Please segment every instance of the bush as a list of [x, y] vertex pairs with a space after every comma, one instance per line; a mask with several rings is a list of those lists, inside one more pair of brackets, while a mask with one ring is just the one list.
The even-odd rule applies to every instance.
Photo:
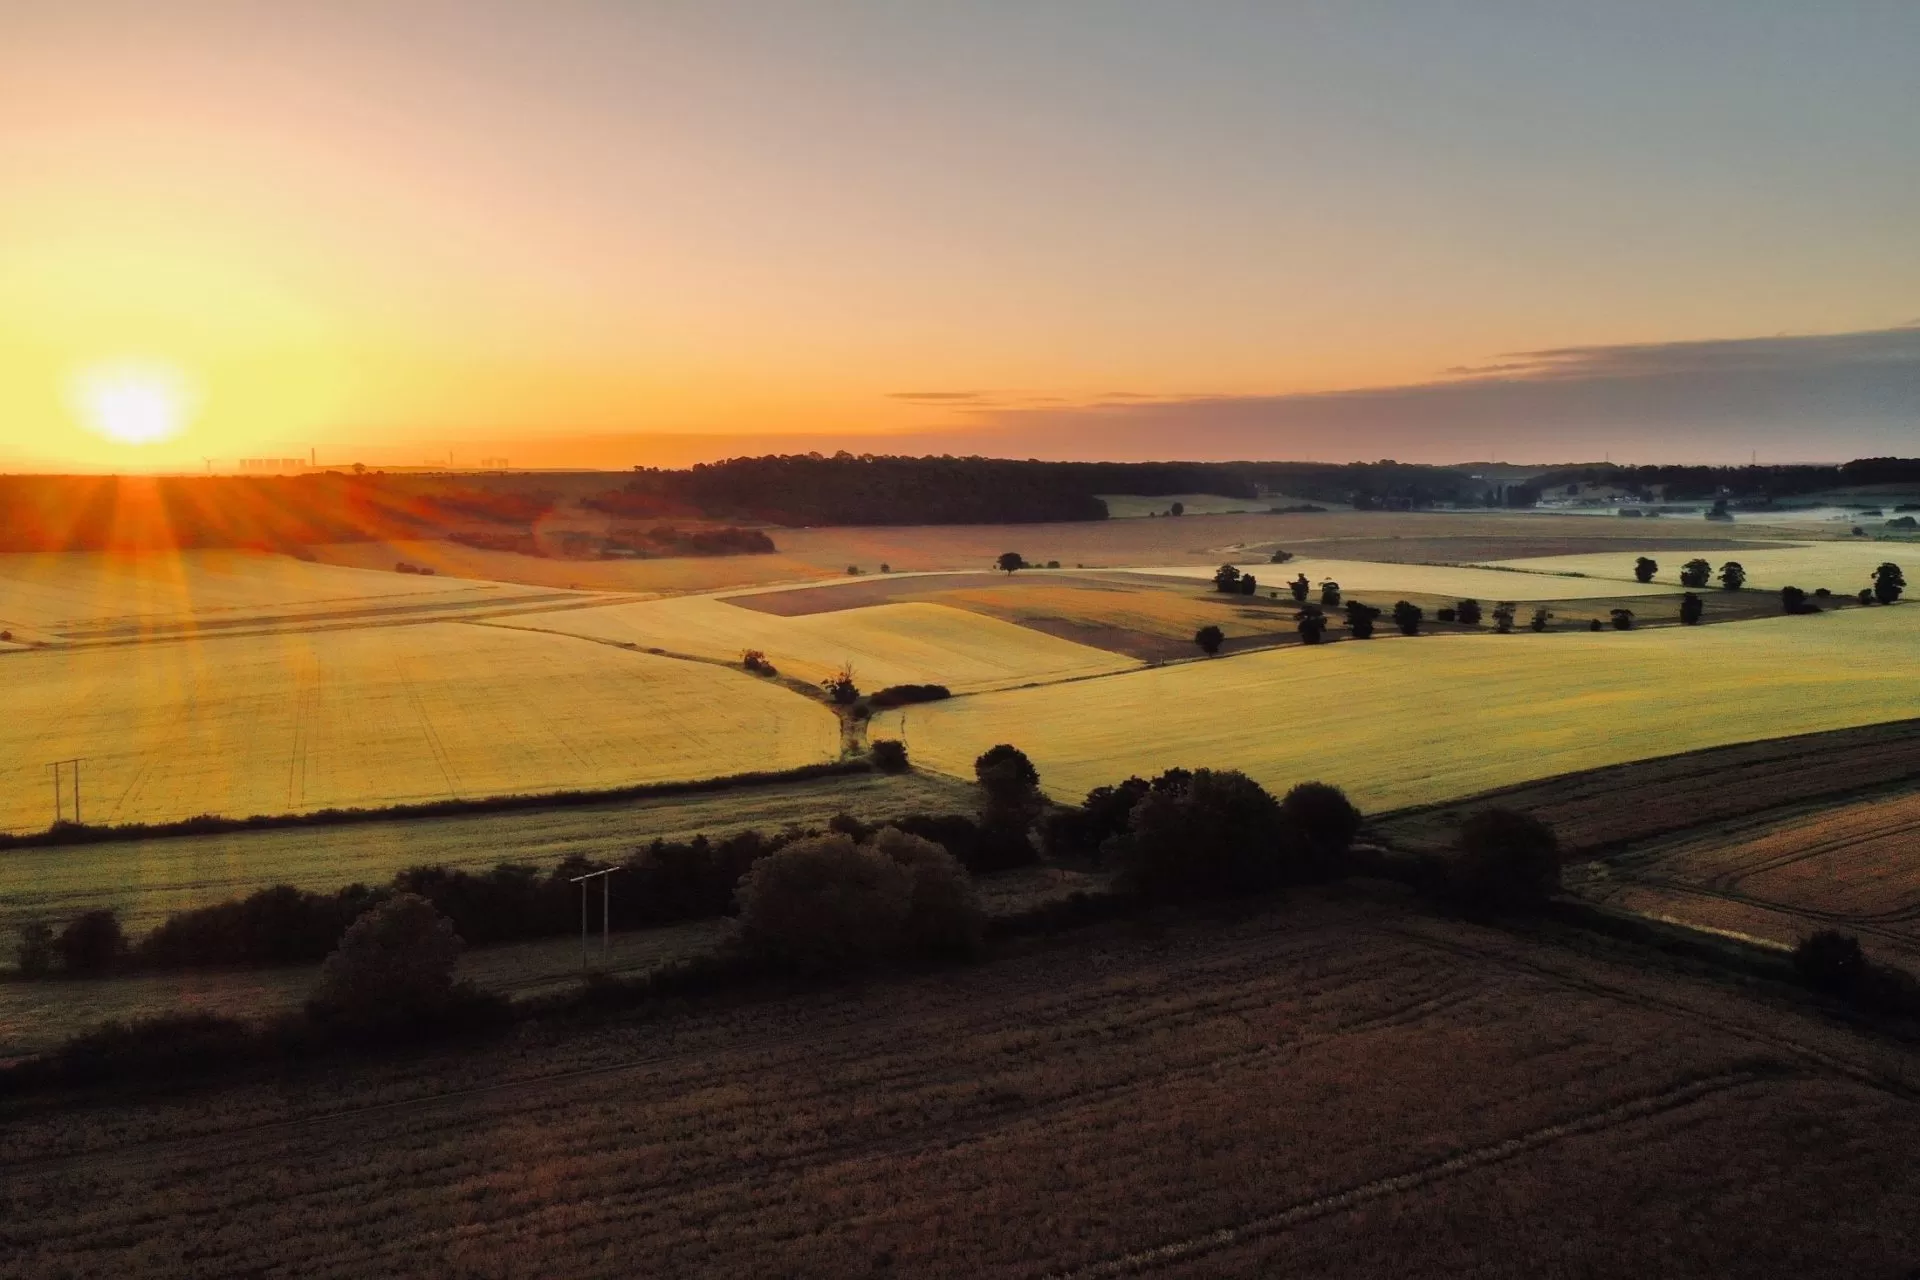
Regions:
[[741, 938], [751, 952], [778, 963], [813, 972], [829, 972], [871, 965], [899, 948], [915, 890], [912, 871], [870, 845], [860, 845], [843, 833], [797, 840], [755, 864], [738, 886]]
[[1448, 888], [1457, 902], [1466, 907], [1499, 910], [1528, 910], [1538, 908], [1559, 890], [1561, 873], [1557, 839], [1551, 828], [1531, 815], [1493, 807], [1474, 813], [1462, 825], [1448, 875]]
[[319, 982], [307, 1008], [314, 1021], [359, 1031], [395, 1031], [441, 1022], [461, 1003], [454, 982], [454, 968], [463, 945], [452, 925], [424, 897], [401, 892], [365, 912], [342, 935], [339, 946], [323, 963]]
[[111, 909], [94, 909], [83, 913], [68, 924], [52, 944], [66, 972], [78, 976], [98, 976], [109, 972], [119, 964], [126, 950], [125, 937], [115, 911]]
[[1687, 626], [1699, 625], [1704, 611], [1704, 603], [1698, 595], [1690, 591], [1683, 595], [1680, 605], [1680, 621]]
[[763, 651], [750, 648], [742, 651], [741, 662], [744, 669], [755, 674], [769, 676], [777, 674], [777, 670]]
[[985, 825], [1024, 834], [1038, 818], [1045, 803], [1039, 789], [1039, 775], [1027, 755], [1009, 744], [997, 744], [975, 760], [976, 777], [984, 793], [982, 817]]
[[1134, 893], [1156, 899], [1219, 897], [1260, 891], [1306, 878], [1310, 857], [1304, 841], [1283, 817], [1279, 803], [1254, 781], [1238, 771], [1199, 770], [1160, 776], [1132, 811], [1126, 838], [1118, 843], [1125, 886]]
[[1216, 655], [1224, 642], [1225, 636], [1221, 628], [1213, 624], [1206, 624], [1198, 629], [1193, 638], [1196, 645], [1209, 657]]
[[1800, 977], [1812, 988], [1829, 994], [1844, 995], [1852, 991], [1868, 968], [1867, 960], [1856, 937], [1833, 930], [1821, 930], [1801, 940], [1793, 952], [1793, 963]]
[[1417, 635], [1424, 615], [1423, 610], [1407, 601], [1401, 599], [1393, 608], [1392, 615], [1396, 625], [1403, 635], [1410, 636]]
[[850, 663], [823, 680], [820, 687], [834, 705], [848, 706], [857, 701], [860, 695]]
[[1469, 598], [1461, 600], [1456, 607], [1456, 614], [1458, 622], [1464, 625], [1478, 626], [1482, 619], [1482, 608], [1477, 600]]
[[908, 771], [910, 766], [906, 744], [898, 739], [876, 739], [870, 745], [870, 755], [875, 767], [884, 773], [900, 773]]
[[176, 913], [141, 940], [135, 954], [144, 966], [163, 969], [196, 966], [262, 966], [317, 962], [331, 951], [347, 927], [371, 905], [377, 894], [358, 884], [331, 894], [321, 894], [281, 885], [257, 891], [244, 899]]
[[1280, 812], [1290, 825], [1302, 835], [1310, 846], [1323, 874], [1338, 874], [1362, 823], [1362, 815], [1339, 787], [1316, 781], [1295, 785], [1281, 801]]
[[1077, 809], [1055, 811], [1042, 825], [1042, 844], [1049, 854], [1056, 857], [1100, 859], [1106, 843], [1127, 833], [1132, 809], [1149, 790], [1149, 782], [1134, 775], [1113, 786], [1100, 786], [1091, 790]]
[[949, 851], [933, 842], [889, 826], [873, 834], [871, 847], [911, 873], [912, 886], [902, 939], [909, 952], [927, 957], [963, 958], [978, 951], [984, 929], [984, 914], [969, 873]]
[[1458, 617], [1457, 610], [1449, 605], [1436, 610], [1436, 620], [1441, 623], [1455, 623]]
[[254, 1057], [262, 1047], [261, 1037], [239, 1020], [200, 1013], [172, 1014], [129, 1022], [111, 1021], [66, 1041], [52, 1057], [51, 1071], [62, 1083], [79, 1084], [132, 1076], [152, 1080], [200, 1073]]
[[884, 688], [868, 697], [868, 704], [875, 709], [889, 709], [900, 706], [948, 699], [952, 695], [947, 686], [936, 684], [903, 684]]
[[889, 825], [937, 843], [951, 852], [970, 873], [979, 875], [1031, 865], [1039, 859], [1025, 828], [979, 823], [963, 815], [934, 815], [916, 814], [892, 820]]
[[1635, 615], [1632, 610], [1622, 607], [1610, 610], [1611, 623], [1614, 629], [1623, 631], [1632, 630]]
[[[613, 923], [615, 927], [650, 926], [725, 915], [735, 909], [735, 887], [757, 862], [779, 849], [790, 838], [782, 836], [769, 837], [747, 830], [714, 843], [701, 835], [688, 842], [656, 840], [626, 863], [614, 900]], [[563, 900], [571, 918], [577, 918], [573, 895], [578, 887], [566, 884], [569, 895]]]

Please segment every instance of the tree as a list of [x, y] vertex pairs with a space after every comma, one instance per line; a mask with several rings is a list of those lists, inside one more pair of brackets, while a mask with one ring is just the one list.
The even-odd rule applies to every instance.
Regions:
[[1288, 584], [1291, 593], [1296, 602], [1305, 603], [1312, 586], [1303, 572]]
[[1002, 552], [997, 558], [996, 566], [999, 570], [1010, 575], [1020, 569], [1029, 567], [1021, 554], [1015, 551]]
[[1645, 556], [1639, 556], [1635, 562], [1634, 571], [1636, 580], [1641, 583], [1651, 583], [1659, 567], [1657, 561]]
[[1467, 598], [1459, 601], [1456, 607], [1456, 617], [1459, 623], [1470, 626], [1478, 626], [1482, 619], [1482, 608], [1476, 599]]
[[898, 948], [914, 897], [914, 875], [905, 865], [870, 845], [860, 845], [844, 832], [796, 840], [753, 864], [736, 890], [741, 940], [755, 955], [805, 971], [820, 972], [857, 968], [872, 964]]
[[398, 893], [361, 914], [344, 932], [336, 949], [326, 958], [309, 1007], [319, 1017], [362, 1030], [399, 1029], [444, 1016], [455, 1002], [454, 967], [464, 944], [449, 921], [426, 899], [414, 893]]
[[954, 957], [969, 956], [977, 950], [983, 934], [984, 916], [975, 887], [965, 867], [941, 844], [886, 826], [871, 836], [872, 848], [909, 872], [912, 882], [902, 934], [906, 948], [925, 955]]
[[1724, 590], [1731, 591], [1738, 591], [1743, 587], [1746, 576], [1744, 568], [1738, 562], [1728, 561], [1722, 567], [1718, 576]]
[[1171, 516], [1178, 517], [1183, 515], [1185, 510], [1183, 502], [1175, 501], [1170, 506], [1169, 513]]
[[1610, 609], [1610, 618], [1613, 628], [1620, 631], [1632, 630], [1635, 615], [1632, 610], [1622, 607]]
[[1604, 627], [1600, 619], [1596, 618], [1590, 620], [1589, 630], [1596, 633], [1604, 630]]
[[1216, 655], [1221, 647], [1225, 638], [1221, 628], [1213, 624], [1208, 624], [1198, 629], [1194, 636], [1194, 643], [1209, 657]]
[[1537, 908], [1560, 889], [1561, 873], [1557, 839], [1551, 828], [1530, 815], [1507, 809], [1491, 808], [1471, 814], [1462, 824], [1448, 878], [1455, 898], [1467, 906], [1504, 910]]
[[1780, 593], [1783, 612], [1789, 614], [1799, 614], [1809, 612], [1817, 612], [1818, 608], [1809, 604], [1806, 592], [1796, 586], [1789, 585], [1782, 588]]
[[1516, 607], [1514, 603], [1502, 601], [1497, 603], [1492, 612], [1498, 634], [1511, 634], [1516, 614]]
[[1847, 994], [1867, 971], [1867, 960], [1856, 937], [1830, 929], [1819, 931], [1801, 940], [1793, 952], [1793, 963], [1802, 980], [1815, 989], [1831, 994]]
[[21, 975], [27, 978], [41, 978], [50, 971], [55, 952], [53, 928], [45, 922], [35, 921], [22, 926], [20, 942], [17, 951], [18, 964]]
[[1376, 621], [1380, 615], [1381, 610], [1356, 600], [1349, 600], [1345, 606], [1347, 624], [1353, 638], [1362, 640], [1372, 638]]
[[743, 668], [756, 674], [771, 676], [778, 672], [762, 650], [750, 648], [742, 651], [741, 660]]
[[854, 678], [854, 673], [851, 663], [846, 663], [841, 669], [821, 681], [821, 688], [834, 704], [843, 706], [852, 704], [858, 700], [860, 693]]
[[1240, 579], [1238, 587], [1240, 594], [1250, 596], [1256, 594], [1258, 588], [1257, 577], [1251, 573], [1243, 573]]
[[1862, 588], [1857, 594], [1858, 603], [1863, 606], [1871, 605], [1876, 602], [1875, 591], [1870, 587], [1866, 588]]
[[1295, 615], [1296, 628], [1304, 644], [1312, 645], [1321, 643], [1327, 624], [1327, 619], [1323, 611], [1317, 606], [1309, 604], [1302, 607]]
[[1241, 575], [1239, 570], [1231, 564], [1222, 564], [1213, 575], [1213, 581], [1217, 591], [1223, 593], [1236, 593]]
[[871, 742], [869, 753], [874, 766], [884, 773], [900, 773], [908, 771], [910, 764], [905, 743], [896, 739], [880, 738]]
[[1320, 603], [1323, 608], [1338, 608], [1341, 604], [1341, 588], [1338, 582], [1329, 579], [1321, 581], [1320, 588]]
[[1423, 610], [1407, 601], [1401, 599], [1393, 608], [1392, 615], [1396, 625], [1403, 635], [1410, 636], [1417, 635], [1424, 616]]
[[1547, 628], [1549, 622], [1553, 616], [1545, 606], [1539, 606], [1534, 609], [1530, 622], [1530, 629], [1537, 633], [1543, 633]]
[[1680, 574], [1681, 585], [1690, 588], [1702, 588], [1708, 585], [1712, 571], [1710, 563], [1703, 558], [1695, 558], [1687, 561], [1682, 567]]
[[1157, 779], [1130, 814], [1128, 836], [1119, 845], [1124, 883], [1133, 891], [1152, 900], [1222, 896], [1258, 891], [1306, 878], [1311, 856], [1303, 836], [1283, 817], [1279, 803], [1254, 781], [1240, 772], [1199, 769], [1176, 780]]
[[115, 911], [111, 909], [94, 909], [82, 913], [68, 924], [52, 944], [67, 973], [83, 976], [97, 976], [108, 972], [121, 960], [126, 948], [125, 937]]
[[1291, 553], [1282, 549], [1276, 549], [1272, 554], [1270, 558], [1270, 563], [1279, 564], [1285, 564], [1293, 558]]
[[1902, 570], [1896, 563], [1884, 562], [1874, 570], [1872, 591], [1880, 604], [1891, 604], [1899, 599], [1906, 584]]
[[1680, 603], [1680, 619], [1683, 625], [1692, 626], [1700, 624], [1705, 605], [1698, 595], [1690, 591], [1684, 594]]
[[1295, 785], [1281, 801], [1280, 812], [1308, 841], [1324, 875], [1338, 872], [1361, 826], [1363, 816], [1339, 787], [1316, 781]]
[[1039, 790], [1039, 774], [1025, 753], [1008, 744], [997, 744], [975, 760], [976, 778], [984, 794], [982, 820], [985, 825], [1007, 832], [1025, 833], [1037, 818], [1044, 806], [1044, 799]]

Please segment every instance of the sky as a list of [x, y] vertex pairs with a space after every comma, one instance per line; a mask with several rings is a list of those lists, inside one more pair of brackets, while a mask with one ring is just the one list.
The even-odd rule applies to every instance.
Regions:
[[1920, 451], [1920, 4], [1701, 0], [1654, 3], [1251, 3], [611, 0], [218, 3], [213, 0], [0, 0], [0, 467], [113, 469], [228, 467], [244, 456], [313, 456], [323, 463], [622, 466], [812, 448], [1062, 457], [1796, 461]]

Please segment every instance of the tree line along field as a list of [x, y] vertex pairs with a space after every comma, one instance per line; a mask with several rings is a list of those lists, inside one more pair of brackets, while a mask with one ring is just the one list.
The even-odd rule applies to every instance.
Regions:
[[1920, 1244], [1920, 1188], [1908, 1165], [1920, 1128], [1920, 1080], [1908, 1051], [1756, 993], [1662, 972], [1630, 947], [1596, 940], [1581, 949], [1420, 915], [1361, 891], [1309, 892], [1239, 919], [1108, 927], [1010, 953], [984, 967], [575, 1030], [529, 1024], [501, 1045], [301, 1069], [227, 1087], [48, 1111], [0, 1100], [10, 1210], [0, 1228], [0, 1275], [203, 1274], [214, 1258], [227, 1273], [574, 1275], [1393, 1276], [1520, 1276], [1580, 1272], [1600, 1256], [1619, 1272], [1718, 1277], [1763, 1263], [1770, 1274], [1900, 1274]]
[[914, 708], [911, 715], [915, 759], [954, 773], [995, 742], [1018, 741], [1056, 794], [1072, 796], [1122, 777], [1200, 763], [1242, 769], [1265, 785], [1282, 788], [1310, 776], [1336, 782], [1369, 812], [1434, 802], [1549, 775], [1740, 741], [1885, 721], [1920, 714], [1920, 671], [1912, 661], [1920, 613], [1900, 606], [1807, 617], [1777, 617], [1727, 626], [1597, 634], [1430, 637], [1279, 650], [1151, 669], [1101, 679], [982, 695]]
[[[1631, 571], [1633, 556], [1606, 558], [1626, 581], [1597, 580], [1548, 573], [1430, 564], [1388, 563], [1300, 556], [1286, 563], [1238, 562], [1235, 567], [1258, 578], [1260, 592], [1277, 590], [1286, 595], [1288, 582], [1304, 574], [1312, 586], [1311, 599], [1317, 600], [1322, 581], [1336, 581], [1348, 597], [1368, 596], [1370, 603], [1391, 605], [1398, 595], [1410, 593], [1436, 597], [1477, 599], [1487, 606], [1500, 599], [1518, 602], [1577, 600], [1584, 597], [1657, 596], [1680, 593], [1678, 585], [1634, 583]], [[1217, 567], [1184, 566], [1169, 568], [1145, 568], [1138, 572], [1190, 579], [1211, 579]], [[1519, 566], [1554, 563], [1550, 561], [1516, 561]]]
[[[1795, 585], [1810, 593], [1823, 586], [1840, 595], [1852, 595], [1871, 584], [1874, 569], [1882, 562], [1920, 564], [1920, 545], [1849, 539], [1737, 546], [1696, 553], [1717, 571], [1727, 560], [1739, 561], [1746, 573], [1749, 587], [1776, 592], [1784, 586]], [[1489, 562], [1532, 573], [1578, 573], [1624, 583], [1633, 581], [1633, 561], [1640, 551], [1623, 556], [1590, 553], [1529, 558], [1489, 558]], [[1676, 585], [1681, 567], [1692, 553], [1653, 553], [1661, 566], [1654, 585]]]
[[1920, 961], [1920, 792], [1909, 791], [1825, 806], [1800, 806], [1693, 834], [1636, 846], [1585, 869], [1576, 886], [1585, 897], [1638, 911], [1745, 934], [1787, 947], [1819, 929], [1832, 928], [1855, 934], [1874, 954], [1914, 968]]
[[77, 652], [45, 651], [7, 658], [7, 717], [0, 724], [0, 829], [43, 829], [54, 816], [48, 761], [83, 757], [83, 817], [92, 824], [176, 820], [207, 812], [239, 816], [713, 777], [820, 762], [839, 753], [838, 722], [825, 707], [742, 673], [619, 650], [549, 633], [444, 623], [221, 639]]

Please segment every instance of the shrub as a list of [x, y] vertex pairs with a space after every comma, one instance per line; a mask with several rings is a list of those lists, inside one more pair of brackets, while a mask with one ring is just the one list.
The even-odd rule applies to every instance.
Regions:
[[875, 739], [870, 746], [870, 756], [876, 768], [885, 773], [905, 773], [910, 767], [906, 743], [896, 739]]
[[323, 963], [319, 982], [307, 1007], [314, 1020], [360, 1031], [397, 1031], [442, 1021], [460, 1001], [452, 974], [463, 944], [449, 922], [424, 897], [401, 892], [365, 912], [342, 935], [339, 946]]
[[1132, 811], [1127, 838], [1119, 843], [1124, 884], [1134, 893], [1156, 899], [1215, 897], [1255, 892], [1306, 878], [1310, 855], [1301, 838], [1284, 819], [1279, 803], [1257, 783], [1238, 771], [1200, 770], [1157, 778]]
[[1309, 844], [1324, 874], [1337, 874], [1360, 828], [1362, 815], [1339, 787], [1316, 781], [1295, 785], [1280, 802], [1280, 813]]
[[1622, 607], [1611, 609], [1610, 614], [1611, 623], [1614, 629], [1623, 631], [1632, 630], [1635, 615], [1632, 610]]
[[[734, 910], [737, 882], [759, 861], [779, 849], [790, 837], [768, 837], [751, 829], [714, 842], [701, 835], [690, 841], [669, 842], [657, 839], [627, 862], [613, 904], [613, 922], [616, 927], [657, 925], [720, 916]], [[558, 904], [573, 918], [577, 887], [560, 881], [560, 871], [553, 876], [567, 892]], [[580, 873], [567, 866], [569, 874]]]
[[1061, 562], [1057, 560], [1050, 560], [1046, 562], [1046, 568], [1051, 569], [1057, 569], [1061, 568]]
[[1871, 605], [1876, 602], [1875, 594], [1871, 588], [1863, 588], [1857, 594], [1858, 603], [1863, 606]]
[[1492, 807], [1469, 816], [1462, 825], [1448, 876], [1448, 889], [1462, 906], [1500, 910], [1525, 910], [1539, 907], [1560, 888], [1560, 865], [1557, 838], [1549, 826], [1528, 814]]
[[126, 941], [115, 911], [111, 909], [94, 909], [83, 913], [68, 924], [52, 944], [66, 972], [78, 976], [97, 976], [108, 972], [118, 965], [126, 951]]
[[55, 953], [54, 932], [48, 923], [35, 921], [23, 926], [21, 930], [21, 939], [17, 949], [18, 966], [22, 977], [36, 978], [45, 976], [51, 969]]
[[1800, 614], [1819, 611], [1817, 606], [1810, 603], [1806, 592], [1796, 586], [1789, 585], [1782, 588], [1780, 593], [1783, 612], [1787, 614]]
[[1852, 991], [1868, 968], [1867, 961], [1857, 938], [1834, 930], [1822, 930], [1800, 940], [1793, 953], [1793, 963], [1798, 974], [1810, 987], [1829, 994], [1844, 995]]
[[128, 1022], [111, 1021], [65, 1042], [53, 1056], [52, 1071], [62, 1083], [77, 1084], [134, 1076], [144, 1079], [160, 1079], [199, 1073], [247, 1059], [259, 1051], [261, 1039], [239, 1020], [201, 1013], [179, 1013]]
[[742, 651], [741, 658], [742, 666], [748, 671], [756, 674], [769, 676], [777, 674], [777, 670], [763, 651], [751, 648]]
[[140, 941], [136, 954], [143, 965], [160, 968], [219, 965], [258, 966], [316, 962], [327, 956], [345, 931], [371, 904], [376, 894], [358, 884], [329, 895], [280, 885], [257, 891], [243, 899], [175, 913]]
[[1497, 603], [1492, 612], [1498, 634], [1511, 634], [1516, 614], [1516, 605], [1512, 602], [1501, 601]]
[[1436, 621], [1443, 623], [1455, 623], [1458, 618], [1456, 607], [1446, 606], [1436, 609]]
[[1132, 809], [1149, 790], [1149, 782], [1134, 775], [1115, 785], [1097, 787], [1091, 790], [1077, 809], [1060, 810], [1048, 815], [1042, 829], [1042, 842], [1049, 854], [1058, 857], [1081, 857], [1098, 859], [1108, 841], [1126, 834]]
[[774, 962], [813, 972], [829, 972], [871, 965], [897, 949], [913, 902], [914, 873], [871, 845], [858, 845], [847, 835], [837, 833], [795, 841], [755, 864], [738, 886], [741, 938], [751, 952]]
[[900, 706], [948, 699], [952, 696], [948, 687], [937, 684], [903, 684], [884, 688], [870, 696], [867, 700], [870, 706], [876, 709], [888, 709]]
[[1704, 603], [1698, 595], [1690, 591], [1683, 595], [1680, 604], [1680, 621], [1687, 626], [1699, 625], [1704, 611]]
[[1276, 549], [1270, 557], [1270, 563], [1279, 564], [1283, 564], [1289, 562], [1293, 557], [1290, 552], [1280, 549]]
[[1598, 618], [1590, 620], [1589, 632], [1600, 632], [1604, 630], [1603, 624]]
[[1537, 633], [1543, 633], [1547, 628], [1549, 622], [1553, 616], [1547, 608], [1542, 606], [1535, 608], [1529, 623], [1530, 629]]
[[1031, 865], [1039, 859], [1025, 827], [984, 824], [962, 815], [937, 815], [915, 814], [892, 820], [889, 825], [932, 841], [947, 849], [973, 874], [979, 875]]
[[860, 696], [851, 664], [847, 664], [831, 675], [821, 681], [821, 688], [831, 702], [837, 705], [845, 706], [853, 704]]
[[977, 952], [984, 928], [984, 914], [969, 873], [949, 851], [933, 842], [889, 826], [873, 834], [871, 847], [911, 873], [912, 885], [904, 927], [904, 943], [911, 952], [930, 957], [967, 957]]
[[1194, 636], [1194, 643], [1209, 657], [1216, 655], [1224, 642], [1225, 637], [1221, 628], [1213, 624], [1207, 624], [1198, 629]]
[[1469, 598], [1461, 600], [1456, 607], [1456, 615], [1459, 623], [1471, 626], [1478, 626], [1482, 619], [1482, 608], [1477, 600]]
[[1396, 625], [1403, 635], [1410, 636], [1417, 635], [1424, 615], [1423, 610], [1407, 601], [1401, 599], [1394, 607], [1392, 613]]

